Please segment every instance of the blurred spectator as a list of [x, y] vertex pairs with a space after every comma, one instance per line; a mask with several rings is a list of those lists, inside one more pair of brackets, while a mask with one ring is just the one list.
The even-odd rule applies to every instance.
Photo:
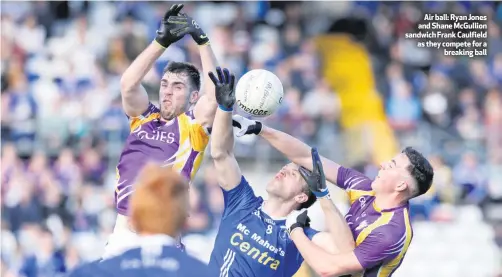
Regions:
[[433, 189], [439, 202], [444, 203], [455, 204], [458, 193], [453, 185], [453, 178], [452, 171], [450, 167], [444, 163], [443, 159], [439, 156], [433, 156], [429, 158], [434, 170], [434, 174]]
[[453, 172], [455, 185], [460, 189], [460, 199], [465, 202], [470, 203], [474, 203], [478, 204], [483, 200], [486, 195], [486, 173], [484, 168], [479, 163], [475, 153], [467, 152], [463, 156], [459, 163], [454, 167]]
[[36, 232], [37, 242], [35, 247], [39, 248], [31, 255], [26, 257], [21, 268], [20, 272], [23, 276], [30, 277], [50, 277], [63, 276], [66, 270], [63, 254], [55, 248], [52, 233], [47, 229], [41, 228]]
[[420, 112], [421, 110], [419, 100], [414, 96], [409, 84], [405, 81], [401, 81], [391, 85], [391, 93], [388, 102], [387, 112], [389, 121], [394, 130], [403, 132], [404, 131], [408, 131], [414, 129], [417, 125], [420, 118]]
[[190, 217], [187, 223], [186, 229], [188, 233], [203, 233], [209, 230], [210, 225], [209, 223], [209, 219], [207, 207], [204, 207], [201, 199], [202, 197], [200, 192], [197, 187], [191, 187], [190, 192]]

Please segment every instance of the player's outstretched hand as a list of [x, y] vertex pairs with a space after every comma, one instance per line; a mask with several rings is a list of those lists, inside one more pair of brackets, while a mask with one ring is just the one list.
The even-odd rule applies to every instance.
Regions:
[[234, 74], [230, 74], [229, 70], [225, 68], [222, 70], [219, 66], [216, 69], [217, 78], [213, 72], [209, 72], [208, 74], [210, 78], [215, 86], [215, 92], [216, 100], [219, 106], [219, 108], [225, 111], [232, 111], [234, 105], [236, 101], [235, 92], [235, 78]]
[[199, 45], [205, 45], [209, 43], [209, 39], [207, 35], [201, 28], [199, 24], [191, 17], [184, 13], [179, 14], [181, 15], [175, 16], [170, 16], [169, 19], [170, 22], [175, 22], [175, 23], [183, 25], [188, 26], [188, 32], [192, 37], [195, 42]]
[[326, 180], [322, 164], [321, 159], [316, 148], [315, 147], [311, 149], [312, 160], [313, 164], [313, 168], [312, 172], [305, 168], [300, 166], [299, 171], [300, 173], [307, 183], [310, 189], [314, 194], [318, 198], [322, 198], [329, 197], [329, 191], [326, 185]]
[[188, 25], [185, 23], [174, 20], [171, 18], [175, 18], [180, 15], [180, 12], [184, 5], [182, 4], [174, 4], [165, 14], [161, 21], [161, 25], [157, 31], [157, 35], [155, 39], [162, 47], [167, 48], [170, 44], [174, 43], [182, 38], [185, 34], [189, 33], [190, 29]]
[[304, 209], [300, 210], [296, 210], [290, 213], [287, 218], [286, 221], [286, 226], [289, 234], [291, 234], [293, 230], [300, 228], [303, 230], [305, 227], [309, 227], [310, 225], [310, 218], [308, 217], [308, 213], [307, 209]]
[[233, 121], [232, 123], [234, 127], [238, 128], [238, 132], [237, 132], [236, 136], [239, 137], [250, 134], [258, 135], [261, 133], [262, 127], [263, 126], [261, 122], [245, 118], [240, 115], [235, 115], [232, 117]]

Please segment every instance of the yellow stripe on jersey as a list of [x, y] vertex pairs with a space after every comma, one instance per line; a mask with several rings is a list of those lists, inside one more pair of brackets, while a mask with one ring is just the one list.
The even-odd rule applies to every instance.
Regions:
[[361, 231], [356, 240], [356, 246], [357, 246], [363, 242], [368, 236], [372, 231], [381, 226], [388, 224], [391, 220], [394, 214], [394, 212], [384, 212], [376, 221], [371, 224]]
[[174, 167], [179, 173], [183, 169], [191, 153], [192, 147], [190, 143], [190, 126], [188, 121], [188, 117], [184, 114], [183, 114], [178, 117], [178, 125], [180, 137], [179, 146], [178, 150], [171, 159], [175, 159]]
[[179, 171], [183, 170], [187, 162], [189, 162], [189, 157], [193, 150], [194, 151], [199, 152], [195, 158], [193, 162], [194, 163], [191, 169], [190, 176], [192, 178], [194, 177], [200, 166], [203, 159], [203, 153], [209, 141], [209, 137], [202, 126], [193, 120], [192, 120], [185, 114], [183, 114], [178, 117], [178, 122], [180, 134], [180, 148], [176, 156], [176, 161], [174, 165], [174, 168]]
[[135, 117], [131, 117], [130, 120], [130, 131], [132, 131], [134, 130], [143, 124], [158, 118], [160, 117], [160, 113], [156, 112], [158, 113], [153, 113], [151, 114], [147, 117], [146, 118], [142, 116]]
[[408, 209], [404, 208], [406, 209], [403, 209], [403, 213], [406, 231], [406, 237], [405, 242], [398, 256], [397, 256], [392, 260], [388, 263], [384, 264], [380, 269], [377, 276], [380, 277], [385, 277], [389, 276], [392, 272], [399, 264], [404, 257], [405, 254], [411, 242], [412, 234], [412, 230], [410, 222], [408, 213]]
[[347, 191], [350, 200], [350, 204], [353, 204], [356, 200], [362, 196], [374, 196], [375, 194], [376, 193], [372, 190], [370, 191], [366, 191], [360, 190], [351, 189]]
[[190, 133], [190, 138], [192, 146], [192, 147], [195, 151], [202, 152], [204, 151], [209, 141], [209, 136], [203, 126], [196, 122], [196, 121], [189, 118], [185, 115], [185, 118], [189, 119], [188, 120], [189, 127]]
[[190, 177], [192, 181], [194, 177], [198, 170], [199, 169], [204, 157], [203, 152], [199, 152], [196, 157], [194, 161], [194, 163], [190, 176]]

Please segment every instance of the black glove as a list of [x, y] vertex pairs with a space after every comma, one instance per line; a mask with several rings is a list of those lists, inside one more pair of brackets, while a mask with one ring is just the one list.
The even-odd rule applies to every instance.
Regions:
[[308, 216], [308, 211], [305, 209], [299, 211], [297, 210], [294, 211], [289, 214], [286, 220], [286, 225], [289, 235], [292, 231], [297, 228], [301, 228], [303, 229], [310, 226], [310, 219]]
[[326, 185], [326, 180], [321, 160], [316, 147], [311, 149], [312, 160], [313, 164], [313, 168], [312, 172], [305, 168], [300, 166], [299, 171], [300, 173], [307, 183], [310, 189], [314, 194], [317, 198], [321, 198], [330, 197], [328, 189]]
[[217, 67], [216, 70], [218, 77], [217, 79], [213, 72], [209, 72], [208, 74], [210, 78], [215, 86], [215, 92], [216, 100], [219, 106], [219, 108], [225, 111], [232, 111], [236, 100], [234, 88], [235, 80], [235, 76], [229, 72], [226, 68], [222, 70], [220, 67]]
[[198, 23], [191, 17], [186, 14], [183, 13], [178, 16], [170, 16], [168, 21], [171, 23], [182, 24], [188, 26], [188, 32], [192, 37], [195, 42], [199, 45], [204, 45], [209, 43], [209, 39], [206, 34], [200, 27]]
[[261, 122], [250, 119], [248, 119], [239, 115], [235, 115], [232, 117], [233, 121], [232, 122], [233, 126], [239, 129], [236, 135], [237, 137], [241, 137], [241, 136], [250, 134], [259, 135], [261, 131], [263, 126]]
[[162, 47], [167, 48], [170, 44], [174, 43], [182, 38], [182, 37], [189, 32], [189, 26], [185, 23], [184, 25], [176, 22], [177, 21], [169, 20], [171, 17], [175, 17], [179, 15], [180, 10], [183, 8], [184, 4], [175, 4], [166, 12], [161, 22], [160, 28], [157, 31], [157, 35], [155, 39]]

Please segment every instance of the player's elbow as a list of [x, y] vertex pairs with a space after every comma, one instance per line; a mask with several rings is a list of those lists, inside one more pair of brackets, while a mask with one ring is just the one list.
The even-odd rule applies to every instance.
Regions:
[[220, 147], [214, 146], [212, 145], [210, 154], [211, 154], [212, 159], [215, 160], [219, 161], [220, 160], [224, 160], [228, 158], [233, 156], [233, 153], [230, 152], [224, 149], [218, 148]]
[[122, 95], [125, 96], [128, 94], [129, 94], [135, 90], [139, 85], [139, 83], [134, 82], [131, 78], [126, 75], [128, 74], [123, 74], [120, 80], [120, 87]]
[[340, 268], [335, 265], [322, 262], [316, 266], [313, 266], [313, 270], [321, 277], [327, 277], [338, 276], [344, 273], [342, 272], [340, 272]]

